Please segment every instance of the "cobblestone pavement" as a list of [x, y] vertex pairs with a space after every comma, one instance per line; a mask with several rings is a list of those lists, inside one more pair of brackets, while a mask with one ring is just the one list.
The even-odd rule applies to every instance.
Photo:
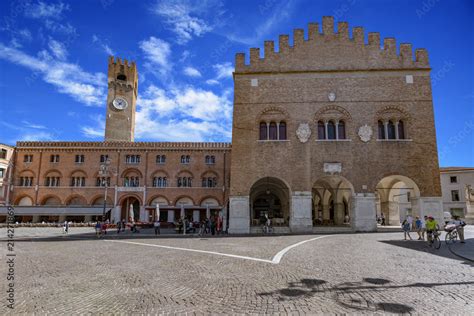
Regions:
[[[113, 233], [107, 237], [118, 242], [98, 240], [79, 234], [48, 239], [26, 238], [15, 243], [15, 310], [6, 309], [6, 282], [1, 282], [2, 299], [0, 314], [165, 314], [326, 314], [343, 313], [372, 314], [401, 313], [424, 314], [474, 314], [474, 282], [473, 263], [454, 256], [444, 244], [440, 250], [430, 249], [424, 241], [402, 241], [402, 233], [338, 234], [304, 243], [288, 251], [278, 264], [215, 255], [126, 243], [131, 242], [217, 252], [270, 260], [282, 249], [298, 242], [317, 237], [312, 235], [257, 237], [193, 238], [177, 238], [156, 239], [149, 235], [128, 236], [118, 240]], [[474, 229], [468, 227], [466, 231], [467, 247], [473, 247]], [[6, 278], [8, 268], [3, 259], [0, 268], [0, 278]], [[44, 230], [32, 233], [28, 236], [57, 235]], [[7, 252], [6, 243], [1, 241], [0, 255], [4, 259]], [[2, 239], [6, 232], [3, 228], [0, 232]], [[19, 234], [25, 236], [29, 234], [19, 230]]]

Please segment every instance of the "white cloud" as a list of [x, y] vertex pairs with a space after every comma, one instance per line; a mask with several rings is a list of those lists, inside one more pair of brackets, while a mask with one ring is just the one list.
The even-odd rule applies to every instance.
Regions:
[[94, 34], [92, 37], [92, 42], [98, 45], [107, 55], [111, 56], [115, 56], [116, 54], [114, 50], [107, 44], [104, 43], [98, 36]]
[[27, 68], [33, 71], [32, 75], [24, 79], [28, 85], [40, 78], [56, 87], [60, 93], [66, 94], [72, 97], [77, 101], [89, 105], [95, 105], [102, 106], [105, 102], [105, 89], [107, 84], [105, 75], [101, 73], [94, 74], [86, 72], [78, 65], [54, 59], [48, 60], [31, 56], [18, 49], [5, 46], [0, 42], [0, 58]]
[[189, 67], [184, 68], [184, 74], [190, 77], [201, 77], [201, 73], [195, 68], [189, 66]]
[[26, 120], [22, 120], [21, 122], [23, 123], [26, 128], [39, 129], [45, 129], [47, 128], [43, 125], [35, 124], [30, 122]]
[[56, 4], [52, 3], [48, 4], [42, 1], [39, 1], [35, 4], [30, 4], [26, 7], [25, 14], [27, 17], [40, 19], [42, 18], [46, 18], [61, 19], [63, 12], [67, 11], [70, 9], [68, 4], [63, 4], [65, 3], [60, 2]]
[[242, 35], [235, 33], [230, 33], [222, 34], [229, 39], [233, 41], [241, 43], [247, 45], [261, 45], [265, 37], [270, 33], [277, 27], [281, 25], [284, 21], [289, 19], [291, 16], [295, 2], [296, 1], [290, 0], [285, 1], [281, 1], [280, 3], [276, 3], [267, 10], [264, 10], [262, 14], [265, 13], [258, 21], [265, 21], [257, 25], [256, 24], [253, 28], [255, 31], [253, 35]]
[[53, 55], [60, 60], [65, 60], [67, 56], [68, 53], [64, 45], [65, 44], [60, 43], [60, 42], [53, 39], [50, 39], [48, 45], [49, 48]]
[[82, 126], [81, 129], [82, 134], [86, 137], [95, 139], [99, 138], [103, 138], [105, 134], [105, 119], [103, 115], [98, 115], [90, 118], [94, 121], [94, 126]]
[[203, 7], [196, 4], [192, 4], [184, 0], [176, 0], [174, 1], [162, 1], [157, 3], [153, 10], [153, 12], [163, 19], [165, 26], [175, 33], [177, 36], [176, 42], [180, 44], [184, 44], [191, 40], [193, 36], [200, 36], [212, 30], [212, 27], [204, 20], [196, 16]]
[[229, 98], [229, 91], [226, 91], [223, 95], [219, 96], [212, 92], [189, 86], [179, 89], [164, 90], [155, 86], [149, 86], [137, 102], [138, 108], [136, 116], [136, 137], [165, 141], [194, 141], [229, 140], [231, 136], [231, 118], [232, 104]]
[[233, 65], [229, 62], [224, 62], [226, 63], [213, 65], [214, 70], [215, 68], [216, 74], [216, 80], [231, 78], [232, 78], [234, 69]]
[[206, 79], [206, 84], [211, 85], [218, 85], [219, 83], [220, 82], [214, 79], [208, 79], [207, 81]]
[[26, 132], [22, 134], [18, 137], [18, 141], [50, 141], [54, 140], [54, 136], [52, 133], [46, 132], [40, 131], [42, 132], [34, 131], [32, 132]]
[[152, 36], [148, 40], [144, 40], [139, 43], [139, 48], [143, 51], [145, 55], [145, 59], [151, 63], [156, 65], [160, 67], [159, 72], [163, 74], [170, 70], [172, 66], [171, 62], [169, 59], [171, 53], [171, 49], [169, 43], [160, 39], [156, 38]]

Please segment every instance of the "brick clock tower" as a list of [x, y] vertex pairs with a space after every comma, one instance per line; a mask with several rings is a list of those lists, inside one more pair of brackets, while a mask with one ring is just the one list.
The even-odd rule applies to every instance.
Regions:
[[106, 117], [105, 141], [121, 141], [134, 142], [135, 117], [138, 82], [138, 76], [135, 62], [128, 63], [127, 59], [123, 61], [110, 55], [108, 65], [108, 91]]

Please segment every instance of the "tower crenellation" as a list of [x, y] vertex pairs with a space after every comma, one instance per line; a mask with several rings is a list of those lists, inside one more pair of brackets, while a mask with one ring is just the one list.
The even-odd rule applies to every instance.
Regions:
[[354, 27], [350, 36], [348, 23], [343, 21], [337, 23], [337, 31], [334, 30], [335, 25], [333, 16], [323, 16], [322, 21], [322, 33], [318, 23], [308, 23], [307, 40], [305, 36], [305, 29], [293, 29], [293, 43], [290, 47], [290, 39], [288, 34], [279, 35], [279, 50], [275, 51], [274, 41], [264, 41], [264, 56], [260, 59], [260, 48], [250, 48], [250, 64], [245, 64], [245, 54], [241, 53], [236, 54], [236, 62], [235, 73], [241, 73], [288, 71], [305, 71], [344, 70], [405, 69], [429, 69], [427, 50], [417, 48], [414, 61], [411, 43], [401, 43], [398, 54], [396, 40], [392, 37], [384, 38], [382, 48], [380, 33], [376, 32], [369, 32], [365, 42], [365, 30], [361, 27]]

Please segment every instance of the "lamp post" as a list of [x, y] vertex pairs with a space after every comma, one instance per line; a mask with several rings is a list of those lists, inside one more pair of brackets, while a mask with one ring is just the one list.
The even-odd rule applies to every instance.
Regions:
[[108, 186], [107, 177], [109, 172], [109, 168], [111, 161], [107, 158], [102, 164], [101, 162], [99, 174], [102, 178], [102, 184], [103, 184], [105, 188], [104, 193], [104, 198], [103, 211], [102, 220], [104, 223], [105, 219], [106, 202], [107, 196], [107, 192]]

